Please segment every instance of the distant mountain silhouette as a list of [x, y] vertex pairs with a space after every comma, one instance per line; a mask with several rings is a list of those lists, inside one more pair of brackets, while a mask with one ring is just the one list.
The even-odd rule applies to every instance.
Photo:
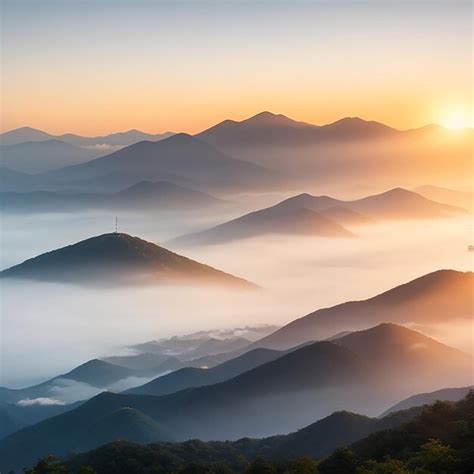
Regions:
[[254, 349], [242, 355], [211, 368], [207, 369], [192, 367], [186, 367], [166, 375], [157, 378], [141, 386], [129, 389], [125, 392], [132, 394], [155, 395], [165, 395], [179, 391], [191, 387], [197, 387], [219, 383], [232, 378], [242, 373], [285, 355], [286, 351], [277, 351], [265, 349]]
[[424, 185], [414, 189], [414, 191], [429, 199], [466, 209], [472, 212], [474, 209], [474, 192], [453, 190], [446, 188], [430, 185]]
[[48, 179], [52, 180], [63, 179], [71, 181], [96, 178], [114, 173], [118, 173], [130, 176], [138, 180], [166, 181], [171, 175], [173, 182], [187, 186], [189, 180], [200, 188], [226, 189], [230, 187], [241, 189], [251, 187], [268, 185], [270, 179], [274, 179], [275, 175], [257, 165], [232, 158], [219, 151], [213, 147], [189, 135], [180, 133], [158, 142], [143, 141], [129, 146], [110, 154], [84, 164], [65, 168], [48, 174]]
[[208, 194], [163, 181], [158, 182], [142, 181], [119, 192], [106, 194], [88, 193], [63, 193], [47, 191], [17, 192], [0, 192], [0, 209], [10, 213], [25, 212], [29, 213], [44, 212], [76, 212], [94, 209], [104, 209], [171, 212], [190, 211], [200, 208], [209, 208], [213, 206], [225, 206], [227, 203]]
[[394, 405], [384, 412], [381, 416], [385, 416], [392, 413], [402, 410], [406, 410], [414, 407], [431, 404], [439, 400], [446, 401], [458, 401], [465, 397], [469, 392], [469, 391], [474, 389], [474, 386], [466, 386], [468, 387], [452, 388], [447, 388], [427, 393], [417, 394], [405, 399]]
[[366, 300], [348, 302], [328, 308], [323, 308], [292, 322], [268, 336], [253, 344], [254, 347], [264, 347], [276, 349], [285, 349], [307, 341], [325, 339], [339, 332], [347, 330], [362, 330], [382, 322], [393, 322], [401, 324], [417, 324], [423, 326], [431, 324], [447, 323], [452, 320], [459, 319], [471, 320], [472, 316], [472, 289], [474, 281], [474, 273], [449, 270], [440, 270], [421, 277]]
[[22, 173], [5, 167], [0, 167], [0, 189], [2, 192], [15, 191], [28, 191], [34, 186], [35, 182], [35, 177], [26, 173]]
[[11, 389], [0, 386], [0, 401], [11, 403], [15, 403], [21, 400], [43, 398], [55, 398], [54, 393], [54, 388], [57, 384], [59, 380], [73, 381], [87, 384], [97, 388], [106, 388], [118, 381], [129, 377], [142, 375], [141, 372], [96, 359], [93, 359], [83, 364], [68, 372], [36, 385], [22, 389]]
[[107, 362], [139, 371], [154, 371], [156, 374], [178, 369], [183, 367], [183, 362], [176, 358], [159, 354], [149, 353], [120, 356], [112, 356], [101, 359]]
[[203, 245], [224, 243], [230, 241], [237, 240], [271, 234], [303, 235], [329, 237], [352, 237], [351, 232], [332, 220], [314, 211], [304, 208], [290, 209], [282, 209], [276, 206], [250, 213], [202, 232], [187, 235], [173, 239], [169, 243], [173, 245]]
[[229, 241], [269, 234], [288, 234], [333, 237], [348, 237], [353, 234], [344, 227], [372, 224], [375, 220], [394, 219], [420, 219], [446, 217], [465, 213], [465, 210], [431, 201], [413, 192], [397, 188], [383, 193], [352, 201], [343, 201], [327, 196], [315, 196], [305, 193], [289, 198], [271, 207], [250, 213], [207, 230], [178, 237], [170, 241], [170, 245], [203, 245], [224, 243]]
[[439, 342], [420, 333], [395, 324], [384, 323], [366, 330], [353, 332], [334, 341], [370, 361], [372, 366], [376, 367], [382, 372], [389, 372], [394, 379], [400, 380], [400, 385], [409, 382], [412, 391], [421, 382], [423, 387], [428, 387], [430, 378], [435, 387], [439, 386], [440, 380], [445, 384], [453, 385], [467, 383], [472, 377], [472, 372], [474, 361], [473, 357]]
[[57, 138], [49, 133], [44, 132], [40, 130], [29, 127], [23, 127], [9, 131], [0, 134], [0, 145], [14, 145], [27, 142], [37, 142], [51, 140]]
[[31, 174], [40, 173], [86, 162], [105, 154], [104, 152], [99, 150], [85, 149], [77, 147], [59, 140], [54, 139], [36, 142], [27, 142], [14, 145], [4, 145], [0, 146], [0, 159], [1, 165], [10, 169]]
[[442, 217], [453, 215], [462, 214], [464, 210], [456, 207], [443, 204], [427, 199], [416, 193], [400, 188], [395, 188], [388, 191], [356, 200], [346, 201], [337, 199], [327, 196], [313, 196], [307, 193], [292, 197], [276, 205], [281, 208], [290, 209], [297, 209], [303, 207], [318, 212], [328, 211], [332, 209], [341, 207], [347, 210], [362, 214], [366, 217], [377, 220], [392, 219], [418, 219]]
[[232, 149], [239, 147], [286, 146], [308, 144], [327, 141], [369, 138], [384, 136], [391, 136], [400, 133], [396, 130], [379, 123], [366, 121], [356, 117], [347, 117], [330, 124], [319, 126], [293, 120], [283, 115], [269, 112], [263, 112], [240, 122], [230, 120], [226, 120], [196, 135], [200, 139], [224, 150]]
[[173, 135], [172, 131], [161, 134], [150, 134], [142, 132], [138, 130], [131, 130], [124, 132], [115, 133], [103, 136], [89, 137], [85, 137], [70, 133], [61, 135], [54, 135], [29, 127], [23, 127], [0, 134], [0, 143], [3, 145], [14, 145], [29, 142], [37, 142], [51, 140], [60, 140], [63, 142], [82, 147], [91, 147], [99, 145], [122, 146], [127, 146], [144, 140], [157, 141]]
[[122, 233], [110, 233], [91, 238], [69, 246], [43, 254], [0, 272], [1, 278], [16, 278], [88, 284], [150, 284], [169, 283], [222, 284], [245, 288], [256, 286], [244, 280], [181, 256], [147, 241]]
[[[288, 432], [306, 424], [308, 419], [318, 420], [344, 405], [349, 410], [367, 409], [376, 410], [409, 389], [399, 387], [413, 380], [404, 377], [403, 372], [406, 367], [406, 354], [411, 346], [414, 352], [413, 361], [421, 360], [413, 345], [426, 343], [427, 338], [419, 333], [391, 325], [382, 325], [359, 334], [345, 336], [347, 345], [352, 344], [360, 353], [356, 353], [343, 346], [343, 338], [336, 342], [320, 342], [303, 347], [218, 384], [189, 389], [164, 396], [157, 396], [102, 393], [73, 410], [17, 432], [0, 442], [0, 458], [18, 459], [25, 445], [32, 446], [28, 453], [31, 459], [53, 452], [60, 455], [79, 446], [77, 440], [98, 421], [124, 408], [131, 408], [158, 422], [161, 428], [177, 439], [199, 438], [204, 439], [234, 439], [243, 436], [253, 437]], [[350, 416], [335, 416], [335, 420], [347, 421], [355, 437], [364, 436], [365, 428], [377, 425], [364, 419], [349, 420]], [[428, 343], [424, 357], [429, 353], [433, 354], [433, 369], [435, 371], [443, 352], [449, 359], [452, 349], [433, 342]], [[343, 442], [345, 438], [331, 429], [332, 422], [327, 420], [310, 428], [309, 433], [324, 433], [336, 442]], [[419, 365], [418, 386], [430, 385], [432, 373], [426, 375]], [[302, 433], [288, 447], [306, 449], [309, 444], [303, 441], [306, 436]], [[330, 442], [322, 444], [321, 450], [330, 449]], [[459, 368], [454, 358], [451, 366], [456, 372]], [[446, 372], [440, 369], [438, 383]], [[383, 359], [389, 362], [386, 369], [382, 363]], [[390, 345], [384, 348], [384, 342]]]

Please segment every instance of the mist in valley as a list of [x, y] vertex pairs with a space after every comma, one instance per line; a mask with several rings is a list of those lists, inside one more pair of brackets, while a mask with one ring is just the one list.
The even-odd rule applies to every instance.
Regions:
[[[333, 238], [282, 236], [268, 236], [243, 240], [221, 245], [170, 249], [184, 255], [260, 285], [260, 290], [233, 290], [220, 287], [144, 286], [102, 287], [94, 284], [82, 286], [8, 279], [1, 282], [1, 363], [0, 386], [24, 387], [65, 372], [89, 359], [129, 352], [128, 346], [145, 341], [202, 330], [271, 324], [282, 325], [317, 309], [351, 300], [367, 298], [435, 270], [446, 268], [467, 271], [472, 269], [472, 254], [466, 251], [472, 235], [470, 215], [448, 219], [399, 221], [350, 229], [357, 235], [352, 238]], [[92, 236], [113, 231], [114, 217], [109, 214], [76, 213], [26, 216], [2, 215], [2, 269], [39, 254]], [[119, 217], [120, 230], [158, 244], [172, 237], [205, 228], [232, 217], [228, 215], [192, 216], [184, 221], [158, 214], [151, 216], [128, 214]], [[472, 353], [472, 322], [461, 321], [457, 324], [414, 328], [448, 344]]]

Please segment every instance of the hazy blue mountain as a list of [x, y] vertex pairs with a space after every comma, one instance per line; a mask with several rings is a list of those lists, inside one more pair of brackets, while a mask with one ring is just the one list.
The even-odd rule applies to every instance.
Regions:
[[463, 214], [465, 210], [430, 200], [414, 192], [401, 188], [395, 188], [388, 191], [356, 200], [348, 201], [340, 200], [327, 196], [315, 196], [305, 193], [288, 199], [275, 206], [286, 209], [298, 209], [303, 207], [314, 211], [321, 212], [341, 207], [348, 210], [361, 214], [368, 218], [377, 220], [392, 219], [420, 219], [442, 217]]
[[82, 402], [78, 402], [67, 404], [32, 404], [20, 405], [12, 403], [7, 403], [0, 401], [0, 439], [27, 426], [35, 424], [47, 419], [78, 407]]
[[109, 210], [126, 210], [172, 212], [184, 212], [198, 209], [225, 205], [225, 202], [208, 194], [166, 182], [156, 182], [142, 181], [119, 192], [107, 194], [89, 193], [40, 191], [24, 192], [0, 192], [0, 208], [6, 212], [25, 212], [29, 213], [44, 212], [57, 212], [111, 209]]
[[86, 162], [104, 154], [103, 150], [83, 149], [56, 139], [36, 142], [27, 142], [14, 145], [4, 145], [0, 146], [0, 161], [2, 166], [18, 171], [31, 174], [40, 173]]
[[11, 389], [4, 387], [0, 387], [0, 401], [15, 403], [21, 400], [44, 398], [51, 398], [56, 399], [56, 387], [62, 385], [61, 381], [72, 381], [87, 384], [93, 387], [104, 389], [117, 382], [128, 377], [142, 375], [142, 372], [96, 359], [94, 359], [80, 365], [69, 372], [57, 376], [39, 384], [22, 389]]
[[315, 196], [305, 193], [289, 198], [271, 207], [250, 213], [207, 230], [178, 237], [170, 241], [170, 245], [204, 245], [224, 243], [230, 241], [270, 234], [287, 234], [332, 237], [349, 237], [352, 233], [343, 226], [354, 226], [372, 224], [375, 220], [394, 219], [420, 219], [446, 217], [465, 213], [465, 210], [428, 200], [418, 194], [399, 188], [354, 201], [343, 201], [327, 196]]
[[[397, 328], [386, 333], [384, 325], [359, 335], [371, 349], [363, 347], [359, 355], [337, 342], [320, 342], [306, 346], [216, 385], [188, 389], [165, 396], [160, 396], [102, 393], [73, 410], [17, 432], [0, 442], [0, 455], [5, 467], [17, 462], [24, 445], [32, 446], [28, 454], [32, 460], [46, 453], [62, 454], [81, 446], [80, 439], [97, 421], [126, 407], [137, 410], [158, 423], [161, 428], [176, 439], [187, 439], [197, 437], [204, 439], [234, 439], [244, 436], [258, 436], [292, 431], [306, 424], [308, 419], [318, 420], [345, 405], [350, 411], [369, 406], [375, 410], [402, 391], [398, 387], [404, 383], [403, 366], [386, 370], [378, 360], [379, 356], [374, 350], [383, 347], [384, 340], [391, 345], [392, 351], [400, 352], [400, 364], [405, 363], [404, 353], [414, 344], [425, 344], [426, 336], [404, 329], [410, 334], [393, 344], [393, 332], [397, 333]], [[433, 366], [437, 367], [440, 346], [429, 346], [427, 352], [434, 350]], [[382, 348], [379, 358], [387, 358], [387, 350]], [[424, 375], [422, 371], [419, 375], [419, 385], [423, 383]], [[444, 347], [445, 354], [449, 354], [449, 348]]]
[[446, 401], [458, 401], [465, 397], [469, 392], [469, 391], [474, 389], [474, 386], [471, 386], [455, 388], [446, 388], [426, 393], [417, 394], [407, 398], [392, 406], [381, 415], [382, 417], [395, 412], [408, 409], [419, 406], [431, 404], [439, 400]]
[[232, 378], [254, 368], [280, 357], [286, 353], [286, 351], [276, 351], [265, 349], [254, 349], [235, 358], [211, 368], [207, 369], [192, 367], [186, 367], [166, 375], [157, 378], [141, 386], [127, 390], [126, 393], [134, 394], [155, 395], [165, 395], [179, 391], [191, 387], [197, 387], [219, 383]]
[[107, 362], [135, 370], [144, 371], [148, 371], [152, 370], [157, 373], [165, 372], [183, 367], [183, 363], [177, 358], [154, 353], [143, 353], [139, 354], [119, 356], [114, 356], [106, 357], [102, 359]]
[[57, 138], [52, 135], [43, 131], [29, 127], [23, 127], [9, 131], [0, 134], [0, 141], [1, 145], [14, 145], [26, 142], [37, 142], [51, 140]]
[[254, 347], [264, 347], [276, 349], [286, 349], [309, 340], [319, 340], [328, 338], [339, 332], [349, 330], [362, 330], [382, 322], [392, 322], [400, 324], [418, 324], [425, 325], [443, 323], [458, 319], [469, 321], [472, 317], [472, 291], [474, 280], [474, 273], [449, 270], [440, 270], [421, 277], [366, 300], [348, 302], [331, 307], [318, 310], [292, 322], [266, 337], [254, 343]]
[[23, 127], [0, 134], [0, 143], [3, 145], [14, 145], [29, 142], [38, 142], [56, 139], [69, 144], [82, 147], [90, 147], [103, 145], [116, 146], [127, 146], [145, 140], [154, 141], [158, 141], [173, 135], [173, 132], [167, 132], [160, 134], [151, 134], [142, 132], [134, 129], [124, 132], [113, 133], [108, 135], [92, 137], [85, 137], [70, 133], [61, 135], [54, 135], [29, 127]]
[[205, 284], [221, 284], [244, 288], [254, 288], [255, 286], [247, 281], [179, 255], [142, 239], [122, 233], [110, 233], [90, 238], [75, 244], [43, 254], [0, 272], [0, 278], [16, 278], [74, 283], [115, 285], [120, 284], [158, 284], [167, 282]]
[[0, 191], [4, 192], [13, 191], [27, 191], [31, 189], [34, 185], [35, 181], [35, 177], [26, 173], [23, 173], [3, 167], [0, 167]]
[[114, 173], [125, 174], [138, 180], [149, 180], [153, 181], [168, 180], [170, 175], [176, 177], [171, 181], [186, 186], [190, 180], [200, 189], [234, 189], [259, 188], [269, 184], [274, 175], [260, 166], [232, 158], [219, 151], [213, 147], [187, 134], [177, 134], [158, 142], [143, 141], [126, 147], [113, 153], [80, 165], [64, 168], [48, 175], [48, 180], [60, 179], [72, 181], [96, 178]]
[[253, 212], [204, 231], [186, 235], [169, 241], [170, 245], [203, 245], [218, 244], [236, 240], [272, 234], [301, 235], [327, 237], [351, 237], [352, 233], [336, 222], [312, 210], [306, 208], [288, 209], [283, 209], [276, 206]]

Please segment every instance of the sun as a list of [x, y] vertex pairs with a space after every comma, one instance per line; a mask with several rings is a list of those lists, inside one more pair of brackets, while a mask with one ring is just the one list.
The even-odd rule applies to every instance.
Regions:
[[466, 128], [470, 126], [469, 114], [466, 110], [458, 109], [452, 109], [443, 113], [441, 117], [440, 124], [445, 127], [452, 130], [461, 130]]

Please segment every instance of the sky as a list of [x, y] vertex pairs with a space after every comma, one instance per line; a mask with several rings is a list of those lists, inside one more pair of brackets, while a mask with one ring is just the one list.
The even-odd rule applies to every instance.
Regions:
[[257, 1], [61, 0], [1, 0], [1, 127], [3, 131], [29, 125], [56, 134], [68, 132], [97, 135], [135, 128], [148, 132], [179, 131], [195, 133], [227, 118], [241, 120], [264, 110], [282, 113], [296, 119], [317, 124], [329, 123], [345, 116], [356, 116], [385, 123], [400, 129], [412, 128], [435, 122], [445, 125], [472, 125], [472, 83], [473, 5], [471, 1], [407, 1], [401, 0], [353, 1]]

